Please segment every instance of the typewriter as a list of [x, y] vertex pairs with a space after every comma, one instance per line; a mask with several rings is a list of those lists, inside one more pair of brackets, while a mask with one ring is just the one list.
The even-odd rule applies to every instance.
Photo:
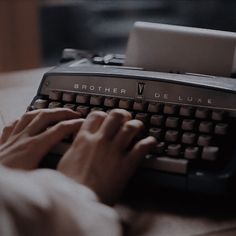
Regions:
[[[236, 43], [236, 34], [210, 30], [197, 29], [140, 22], [136, 23], [129, 39], [126, 55], [108, 54], [94, 54], [74, 49], [67, 49], [63, 51], [62, 63], [44, 75], [36, 95], [29, 106], [29, 110], [47, 108], [66, 107], [80, 112], [85, 117], [92, 111], [96, 110], [109, 111], [114, 108], [128, 109], [134, 118], [142, 121], [145, 126], [145, 135], [152, 135], [158, 140], [158, 144], [151, 153], [146, 156], [137, 174], [137, 179], [164, 186], [194, 192], [219, 194], [232, 191], [236, 172], [236, 79], [234, 79], [234, 51]], [[56, 164], [61, 156], [71, 144], [65, 141], [57, 145], [41, 163], [43, 167], [55, 168]], [[178, 54], [181, 49], [182, 55]]]

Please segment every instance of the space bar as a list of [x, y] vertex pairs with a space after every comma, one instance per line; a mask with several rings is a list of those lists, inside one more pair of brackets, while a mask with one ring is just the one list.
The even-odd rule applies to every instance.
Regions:
[[161, 171], [174, 173], [179, 174], [186, 174], [187, 172], [188, 160], [182, 159], [176, 159], [165, 156], [163, 157], [161, 157], [149, 159], [145, 159], [142, 164], [142, 167], [146, 168], [153, 169]]

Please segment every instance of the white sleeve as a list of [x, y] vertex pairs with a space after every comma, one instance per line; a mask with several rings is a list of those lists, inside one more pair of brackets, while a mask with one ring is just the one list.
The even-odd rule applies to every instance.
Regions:
[[113, 208], [107, 206], [99, 202], [95, 194], [88, 188], [75, 182], [56, 171], [50, 170], [39, 170], [28, 172], [12, 170], [4, 167], [0, 167], [0, 235], [8, 236], [29, 235], [59, 236], [63, 235], [98, 236], [119, 236], [122, 234], [118, 216]]

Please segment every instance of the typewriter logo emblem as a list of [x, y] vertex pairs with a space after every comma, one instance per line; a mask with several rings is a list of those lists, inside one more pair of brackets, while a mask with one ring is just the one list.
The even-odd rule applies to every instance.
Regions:
[[143, 94], [145, 84], [143, 83], [138, 83], [138, 95], [142, 96], [141, 95]]

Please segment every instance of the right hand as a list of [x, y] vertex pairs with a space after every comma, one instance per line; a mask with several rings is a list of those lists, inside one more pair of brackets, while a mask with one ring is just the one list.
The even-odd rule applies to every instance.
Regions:
[[82, 125], [73, 143], [69, 149], [65, 154], [59, 163], [58, 170], [77, 181], [89, 187], [96, 192], [101, 201], [108, 204], [113, 204], [119, 197], [126, 184], [137, 168], [142, 159], [156, 143], [155, 137], [148, 137], [143, 139], [135, 144], [133, 144], [134, 139], [143, 128], [142, 122], [138, 120], [131, 120], [131, 116], [129, 112], [119, 109], [115, 109], [108, 114], [99, 111], [90, 113], [89, 115]]

